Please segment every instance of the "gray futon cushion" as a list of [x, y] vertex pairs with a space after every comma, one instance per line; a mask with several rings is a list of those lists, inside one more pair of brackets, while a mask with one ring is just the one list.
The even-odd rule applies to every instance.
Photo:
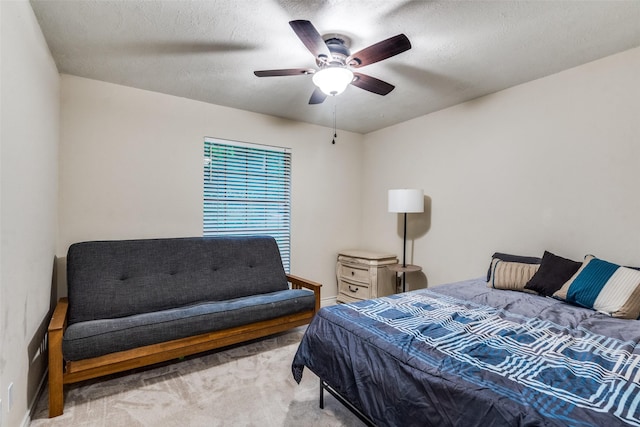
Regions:
[[66, 360], [78, 360], [166, 341], [224, 329], [314, 309], [315, 299], [313, 292], [306, 290], [287, 290], [223, 301], [198, 304], [186, 307], [113, 319], [97, 320], [77, 323], [68, 327], [63, 337], [63, 355]]

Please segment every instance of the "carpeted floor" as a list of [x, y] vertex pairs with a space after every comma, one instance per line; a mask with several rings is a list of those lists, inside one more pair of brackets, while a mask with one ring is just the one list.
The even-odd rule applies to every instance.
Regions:
[[179, 361], [137, 371], [71, 385], [65, 387], [65, 410], [62, 416], [49, 420], [47, 406], [48, 394], [45, 389], [35, 407], [30, 427], [51, 426], [152, 426], [156, 427], [179, 426], [264, 426], [282, 427], [321, 426], [363, 426], [361, 422], [325, 391], [325, 410], [318, 408], [319, 379], [307, 369], [300, 385], [296, 384], [291, 375], [291, 362], [304, 331], [302, 326], [286, 333]]

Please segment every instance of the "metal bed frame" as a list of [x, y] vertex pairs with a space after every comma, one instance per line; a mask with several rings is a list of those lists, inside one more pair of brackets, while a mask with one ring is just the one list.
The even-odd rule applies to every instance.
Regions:
[[324, 380], [320, 379], [319, 407], [324, 410], [324, 389], [328, 392], [333, 396], [343, 405], [364, 423], [369, 427], [376, 427], [375, 423], [367, 416], [344, 397]]

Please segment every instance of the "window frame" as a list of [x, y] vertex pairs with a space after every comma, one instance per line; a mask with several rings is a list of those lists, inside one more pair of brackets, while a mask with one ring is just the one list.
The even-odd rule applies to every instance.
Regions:
[[203, 145], [203, 219], [202, 230], [203, 236], [229, 236], [268, 235], [274, 237], [278, 244], [284, 269], [288, 273], [290, 269], [291, 225], [291, 162], [292, 154], [290, 148], [228, 140], [220, 138], [205, 137]]

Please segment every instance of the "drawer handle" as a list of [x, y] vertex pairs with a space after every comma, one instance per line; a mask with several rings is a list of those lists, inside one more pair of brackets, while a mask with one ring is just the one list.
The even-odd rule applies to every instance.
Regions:
[[353, 290], [350, 284], [348, 287], [349, 291], [353, 292], [351, 293], [355, 293], [357, 292], [359, 288], [356, 287], [354, 291], [354, 288]]
[[355, 274], [355, 272], [353, 271], [351, 271], [351, 275], [354, 276]]

